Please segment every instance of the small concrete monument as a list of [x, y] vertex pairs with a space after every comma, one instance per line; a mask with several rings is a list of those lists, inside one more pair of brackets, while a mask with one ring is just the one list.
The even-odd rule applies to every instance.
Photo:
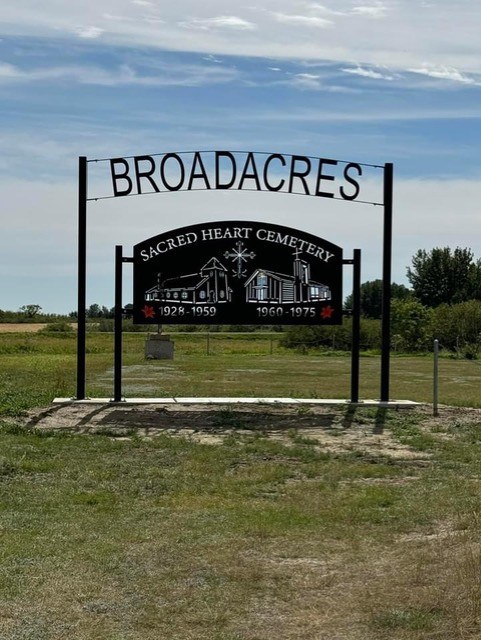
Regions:
[[168, 334], [162, 334], [162, 325], [159, 325], [156, 333], [149, 334], [145, 342], [145, 355], [146, 359], [173, 359], [174, 355], [174, 343]]

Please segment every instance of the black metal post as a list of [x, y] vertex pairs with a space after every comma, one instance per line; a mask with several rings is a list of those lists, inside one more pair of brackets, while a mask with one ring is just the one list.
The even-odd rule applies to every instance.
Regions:
[[360, 326], [361, 304], [360, 290], [361, 290], [361, 249], [354, 249], [353, 269], [352, 316], [352, 336], [351, 359], [351, 403], [355, 403], [359, 402], [359, 387], [360, 353]]
[[115, 251], [115, 307], [114, 324], [114, 389], [113, 402], [121, 402], [122, 398], [122, 319], [123, 315], [122, 302], [122, 267], [123, 263], [122, 254], [123, 247], [116, 244]]
[[86, 252], [87, 218], [87, 157], [79, 156], [78, 207], [78, 293], [77, 316], [77, 372], [76, 399], [81, 400], [85, 399], [86, 389]]
[[385, 163], [384, 168], [384, 216], [383, 239], [383, 267], [382, 290], [382, 317], [381, 372], [381, 384], [380, 397], [381, 401], [386, 402], [389, 400], [390, 354], [390, 343], [391, 283], [392, 255], [392, 225], [393, 203], [393, 163]]

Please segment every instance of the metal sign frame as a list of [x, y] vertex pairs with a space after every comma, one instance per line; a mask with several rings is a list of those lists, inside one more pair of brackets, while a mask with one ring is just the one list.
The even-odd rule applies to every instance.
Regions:
[[[114, 367], [113, 402], [119, 402], [123, 401], [122, 386], [122, 320], [128, 312], [123, 306], [122, 300], [123, 280], [123, 263], [134, 263], [134, 257], [127, 257], [123, 255], [123, 247], [119, 244], [115, 249], [115, 301], [114, 332]], [[360, 344], [360, 317], [361, 311], [360, 298], [361, 276], [361, 249], [354, 249], [353, 259], [342, 259], [342, 265], [353, 265], [352, 316], [351, 372], [350, 385], [350, 403], [357, 403], [359, 399]]]
[[[254, 152], [248, 152], [240, 182], [235, 186], [215, 183], [214, 186], [205, 181], [206, 172], [202, 162], [202, 153], [224, 154], [225, 158], [238, 152], [193, 152], [193, 162], [187, 190], [193, 190], [193, 179], [200, 179], [204, 181], [206, 189], [243, 189], [245, 180], [254, 181], [257, 191], [274, 191], [280, 193], [294, 193], [347, 200], [382, 206], [383, 210], [382, 288], [380, 401], [385, 402], [389, 401], [390, 371], [390, 320], [391, 298], [393, 194], [393, 164], [376, 165], [316, 158], [317, 164], [316, 188], [314, 193], [310, 193], [306, 179], [313, 166], [312, 159], [304, 156], [259, 153], [267, 157], [266, 164], [275, 160], [283, 166], [287, 165], [286, 158], [291, 158], [289, 180], [287, 192], [265, 180], [266, 189], [262, 188], [254, 162]], [[134, 194], [130, 193], [116, 193], [112, 195], [88, 198], [88, 163], [111, 162], [119, 159], [106, 158], [90, 160], [80, 155], [78, 173], [78, 245], [77, 364], [76, 399], [81, 400], [86, 398], [86, 283], [87, 261], [87, 207], [89, 201]], [[358, 200], [359, 186], [349, 170], [361, 175], [363, 165], [383, 170], [383, 199], [381, 203]], [[344, 164], [344, 177], [354, 190], [350, 192], [339, 190], [340, 198], [330, 192], [318, 188], [321, 180], [330, 185], [334, 177], [323, 172], [325, 167]], [[148, 164], [154, 156], [137, 156], [133, 158], [136, 169], [136, 185], [142, 179], [149, 181], [154, 170], [153, 166], [140, 170], [140, 160], [147, 160]], [[291, 188], [293, 177], [303, 186], [303, 191], [297, 193]], [[164, 158], [178, 156], [181, 152], [168, 154], [154, 154]], [[167, 191], [179, 191], [181, 186], [174, 185], [173, 189], [167, 186]], [[154, 189], [149, 193], [157, 193], [159, 189]], [[138, 194], [144, 193], [139, 187]]]

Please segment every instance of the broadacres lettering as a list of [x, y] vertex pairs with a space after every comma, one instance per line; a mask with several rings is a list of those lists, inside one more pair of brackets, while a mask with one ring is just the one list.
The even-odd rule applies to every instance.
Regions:
[[114, 197], [184, 190], [248, 190], [293, 193], [328, 198], [340, 198], [346, 200], [356, 200], [361, 192], [360, 179], [363, 174], [361, 164], [322, 158], [315, 158], [299, 155], [268, 154], [251, 152], [203, 151], [204, 152], [171, 153], [109, 159]]

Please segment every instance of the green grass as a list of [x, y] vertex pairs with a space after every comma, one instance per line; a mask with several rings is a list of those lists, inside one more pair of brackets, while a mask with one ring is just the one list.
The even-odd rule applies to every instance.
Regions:
[[[358, 446], [347, 452], [327, 450], [293, 430], [279, 440], [266, 435], [276, 430], [277, 413], [263, 415], [269, 426], [265, 433], [247, 429], [240, 412], [217, 410], [212, 422], [227, 434], [222, 443], [214, 445], [162, 434], [150, 439], [138, 437], [133, 417], [129, 440], [102, 434], [88, 436], [28, 429], [11, 422], [0, 427], [0, 637], [10, 640], [30, 638], [93, 640], [99, 638], [153, 640], [159, 638], [265, 640], [275, 637], [308, 640], [334, 637], [407, 640], [435, 637], [441, 640], [478, 638], [481, 608], [481, 557], [478, 542], [481, 496], [476, 482], [481, 472], [481, 438], [475, 436], [480, 425], [464, 420], [447, 439], [426, 426], [427, 414], [395, 412], [384, 415], [384, 428], [419, 457], [393, 458]], [[369, 432], [376, 428], [376, 412], [358, 409], [354, 428]], [[437, 539], [436, 534], [445, 528], [451, 537]]]
[[[208, 354], [206, 334], [175, 334], [175, 357], [173, 361], [145, 361], [143, 354], [144, 334], [125, 334], [123, 352], [123, 394], [129, 397], [212, 396], [247, 396], [325, 398], [350, 398], [350, 356], [312, 352], [304, 355], [279, 347], [279, 334], [210, 334]], [[29, 407], [46, 405], [55, 397], [72, 397], [75, 393], [76, 357], [76, 336], [25, 334], [0, 334], [0, 415], [17, 415]], [[440, 402], [445, 404], [477, 407], [481, 406], [478, 390], [481, 365], [477, 361], [442, 359], [440, 366]], [[391, 357], [391, 398], [432, 402], [432, 358], [428, 355], [415, 357]], [[87, 339], [87, 394], [94, 397], [111, 397], [113, 385], [113, 338], [111, 334], [90, 333]], [[360, 398], [379, 398], [380, 361], [378, 356], [361, 357]]]
[[[288, 428], [280, 425], [279, 413], [267, 406], [254, 415], [235, 409], [210, 409], [209, 427], [199, 427], [200, 434], [217, 436], [216, 443], [169, 435], [165, 430], [151, 438], [143, 437], [142, 420], [134, 417], [122, 430], [100, 425], [98, 434], [87, 436], [61, 431], [48, 432], [25, 427], [13, 418], [33, 406], [47, 406], [54, 396], [71, 396], [75, 388], [75, 338], [0, 334], [0, 548], [0, 638], [7, 640], [104, 640], [266, 640], [272, 638], [311, 640], [340, 637], [364, 640], [474, 639], [481, 637], [481, 550], [478, 539], [481, 522], [481, 420], [476, 412], [436, 421], [426, 412], [334, 409], [322, 420], [306, 407], [292, 413]], [[349, 390], [349, 357], [296, 354], [271, 345], [269, 336], [212, 337], [207, 355], [205, 336], [177, 336], [174, 361], [144, 361], [142, 335], [132, 334], [124, 338], [125, 390], [130, 395], [238, 395], [347, 397]], [[392, 394], [399, 398], [430, 401], [432, 363], [430, 357], [395, 357], [392, 361]], [[441, 402], [479, 406], [476, 361], [441, 360]], [[112, 335], [88, 335], [88, 393], [111, 395]], [[377, 397], [379, 358], [364, 357], [361, 364], [363, 397]], [[332, 437], [330, 447], [319, 442], [316, 436], [324, 431]], [[386, 433], [398, 453], [386, 446]]]

